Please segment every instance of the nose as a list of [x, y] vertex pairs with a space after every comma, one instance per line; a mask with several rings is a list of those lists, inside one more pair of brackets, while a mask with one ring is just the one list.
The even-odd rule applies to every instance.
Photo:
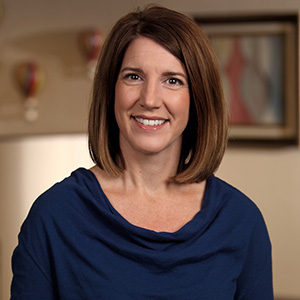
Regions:
[[144, 82], [141, 92], [140, 97], [140, 103], [144, 108], [151, 109], [156, 109], [160, 107], [162, 103], [161, 95], [159, 85], [156, 81], [152, 80], [149, 80]]

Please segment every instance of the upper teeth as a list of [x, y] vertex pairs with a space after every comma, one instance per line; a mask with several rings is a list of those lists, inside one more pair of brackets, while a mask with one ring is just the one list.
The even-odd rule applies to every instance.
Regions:
[[138, 122], [144, 125], [149, 126], [154, 126], [163, 124], [166, 121], [164, 120], [152, 120], [140, 118], [135, 118]]

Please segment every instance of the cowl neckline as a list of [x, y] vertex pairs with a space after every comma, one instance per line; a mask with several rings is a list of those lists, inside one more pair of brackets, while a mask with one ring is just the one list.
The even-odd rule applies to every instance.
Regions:
[[[131, 242], [144, 248], [155, 250], [169, 250], [176, 249], [176, 251], [181, 247], [185, 247], [187, 243], [193, 243], [193, 240], [199, 239], [199, 236], [204, 234], [218, 213], [221, 206], [220, 201], [214, 201], [214, 199], [218, 199], [220, 197], [213, 197], [215, 192], [213, 187], [217, 178], [213, 175], [208, 178], [207, 181], [201, 210], [189, 221], [178, 230], [174, 232], [158, 232], [137, 226], [131, 223], [122, 216], [113, 206], [104, 192], [100, 183], [93, 172], [84, 168], [80, 168], [76, 171], [89, 178], [88, 182], [92, 182], [93, 187], [91, 191], [96, 199], [99, 199], [101, 205], [112, 225], [112, 230], [117, 231], [127, 242]], [[120, 239], [117, 243], [121, 243]]]

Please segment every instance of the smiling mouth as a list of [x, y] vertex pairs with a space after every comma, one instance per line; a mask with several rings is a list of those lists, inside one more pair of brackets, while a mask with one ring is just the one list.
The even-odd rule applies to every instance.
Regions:
[[156, 126], [161, 125], [167, 121], [167, 120], [150, 119], [146, 119], [142, 118], [134, 117], [135, 120], [141, 124], [145, 125], [146, 126]]

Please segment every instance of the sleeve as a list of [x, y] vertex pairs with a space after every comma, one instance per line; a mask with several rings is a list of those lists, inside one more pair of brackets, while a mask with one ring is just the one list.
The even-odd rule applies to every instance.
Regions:
[[255, 220], [248, 246], [247, 253], [241, 274], [240, 275], [237, 282], [237, 291], [235, 299], [238, 300], [274, 300], [273, 291], [272, 266], [271, 244], [266, 226], [262, 216], [259, 211], [259, 216]]
[[12, 256], [12, 264], [13, 278], [11, 286], [11, 300], [38, 300], [36, 299], [50, 300], [59, 299], [57, 295], [57, 290], [55, 287], [54, 280], [51, 276], [51, 255], [48, 242], [46, 229], [47, 227], [47, 220], [41, 216], [39, 205], [34, 204], [29, 214], [23, 224], [18, 238], [19, 242]]
[[24, 245], [20, 242], [14, 252], [12, 260], [13, 278], [11, 288], [11, 300], [38, 300], [36, 299], [53, 300], [58, 298], [55, 295], [54, 290], [52, 286], [51, 281], [44, 272], [41, 267]]

